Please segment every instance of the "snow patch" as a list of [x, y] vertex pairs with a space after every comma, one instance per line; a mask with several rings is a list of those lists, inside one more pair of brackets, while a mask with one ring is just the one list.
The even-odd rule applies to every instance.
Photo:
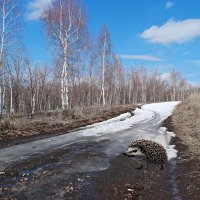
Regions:
[[[111, 140], [111, 144], [105, 152], [110, 155], [117, 154], [126, 149], [131, 142], [136, 139], [146, 139], [154, 141], [163, 145], [167, 152], [168, 158], [169, 160], [177, 156], [177, 150], [175, 150], [175, 146], [170, 145], [171, 138], [175, 136], [175, 134], [171, 132], [168, 132], [166, 127], [160, 127], [160, 125], [165, 119], [171, 115], [174, 109], [180, 102], [164, 102], [162, 103], [157, 103], [147, 104], [141, 107], [141, 109], [137, 108], [133, 113], [134, 115], [132, 117], [130, 113], [126, 113], [114, 118], [110, 119], [106, 121], [87, 126], [86, 129], [80, 132], [81, 135], [87, 137], [93, 136], [94, 137], [104, 137]], [[156, 120], [153, 119], [157, 116], [154, 115], [158, 115]]]
[[119, 133], [121, 131], [126, 130], [137, 124], [146, 122], [154, 116], [154, 114], [153, 112], [149, 110], [144, 110], [146, 111], [137, 108], [133, 113], [135, 115], [133, 116], [132, 117], [130, 113], [121, 114], [120, 116], [104, 121], [105, 122], [95, 123], [96, 124], [86, 126], [86, 130], [82, 131], [81, 134], [81, 135], [86, 136], [101, 136], [107, 134], [115, 133]]
[[141, 109], [154, 111], [158, 113], [159, 113], [161, 117], [161, 121], [159, 122], [163, 122], [166, 118], [170, 116], [175, 108], [180, 102], [181, 101], [170, 101], [172, 102], [167, 102], [157, 103], [147, 104], [141, 107], [143, 108]]

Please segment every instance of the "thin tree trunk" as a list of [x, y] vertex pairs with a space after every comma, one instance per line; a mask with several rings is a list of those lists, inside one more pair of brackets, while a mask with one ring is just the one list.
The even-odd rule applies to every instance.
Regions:
[[36, 102], [36, 94], [34, 90], [34, 93], [32, 97], [32, 108], [31, 115], [34, 114], [35, 110]]
[[1, 79], [0, 84], [0, 97], [1, 95], [0, 100], [0, 117], [3, 117], [4, 103], [4, 95], [5, 97], [4, 92], [5, 92], [4, 87], [4, 55], [5, 39], [5, 6], [5, 2], [3, 2], [2, 9], [2, 23], [1, 38], [1, 42], [0, 59], [0, 73], [1, 71], [0, 76], [1, 76], [0, 79]]
[[9, 74], [9, 78], [10, 90], [10, 113], [13, 114], [14, 113], [13, 102], [13, 91], [12, 82]]
[[103, 106], [107, 105], [106, 104], [105, 97], [105, 60], [106, 48], [106, 44], [107, 36], [105, 31], [104, 40], [103, 50], [102, 61], [102, 92]]

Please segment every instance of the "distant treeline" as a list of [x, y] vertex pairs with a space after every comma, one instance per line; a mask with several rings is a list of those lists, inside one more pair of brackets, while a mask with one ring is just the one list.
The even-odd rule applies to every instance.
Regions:
[[96, 40], [92, 40], [87, 27], [87, 19], [85, 10], [79, 1], [68, 0], [64, 1], [57, 0], [53, 1], [53, 5], [46, 10], [41, 18], [46, 35], [50, 42], [50, 46], [54, 48], [54, 56], [55, 60], [53, 68], [41, 63], [33, 64], [29, 61], [28, 55], [22, 46], [19, 42], [20, 23], [22, 19], [19, 14], [20, 1], [8, 0], [0, 3], [0, 35], [1, 39], [0, 50], [0, 115], [2, 116], [7, 113], [26, 113], [30, 114], [39, 111], [45, 111], [59, 109], [66, 109], [77, 106], [100, 106], [124, 104], [131, 104], [177, 100], [183, 100], [194, 91], [199, 91], [199, 88], [193, 87], [189, 85], [179, 72], [173, 70], [163, 77], [158, 70], [148, 70], [144, 67], [137, 68], [131, 67], [124, 67], [121, 62], [120, 57], [114, 53], [112, 49], [111, 38], [108, 27], [103, 25]]

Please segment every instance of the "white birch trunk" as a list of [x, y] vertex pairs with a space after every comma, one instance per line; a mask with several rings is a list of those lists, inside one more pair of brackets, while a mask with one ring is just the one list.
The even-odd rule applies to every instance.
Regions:
[[130, 74], [129, 81], [129, 92], [128, 96], [129, 102], [128, 103], [132, 102], [131, 101], [131, 97], [132, 89], [132, 83], [131, 76]]
[[5, 98], [4, 91], [5, 93], [4, 86], [4, 56], [5, 40], [5, 2], [3, 2], [2, 7], [2, 19], [1, 36], [1, 41], [0, 58], [0, 86], [1, 90], [0, 88], [0, 114], [1, 118], [3, 116], [4, 108], [4, 96]]
[[102, 63], [102, 94], [103, 106], [107, 105], [106, 104], [105, 97], [105, 59], [106, 49], [107, 35], [105, 31], [104, 42], [103, 48]]
[[36, 94], [35, 91], [32, 97], [32, 108], [31, 115], [34, 114], [35, 110], [36, 102]]
[[12, 82], [9, 74], [9, 78], [10, 92], [10, 113], [13, 114], [14, 114], [13, 101], [13, 93]]
[[68, 88], [68, 76], [67, 69], [68, 71], [67, 55], [67, 47], [65, 47], [64, 50], [64, 61], [62, 70], [61, 79], [61, 94], [62, 108], [63, 110], [68, 108], [69, 107], [69, 103]]

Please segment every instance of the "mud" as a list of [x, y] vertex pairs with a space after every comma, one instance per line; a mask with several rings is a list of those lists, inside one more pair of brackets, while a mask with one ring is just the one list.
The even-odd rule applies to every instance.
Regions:
[[195, 154], [190, 153], [189, 148], [187, 145], [185, 145], [184, 141], [177, 137], [174, 142], [176, 144], [176, 148], [179, 150], [177, 164], [177, 171], [176, 182], [179, 189], [179, 193], [180, 197], [184, 200], [199, 200], [200, 198], [200, 161], [199, 156], [193, 155]]
[[47, 199], [71, 199], [75, 200], [112, 199], [143, 199], [147, 200], [152, 199], [175, 199], [176, 194], [173, 194], [173, 190], [170, 188], [174, 185], [170, 183], [171, 174], [170, 173], [171, 164], [169, 163], [166, 165], [164, 170], [160, 170], [160, 166], [149, 164], [148, 171], [135, 169], [138, 167], [138, 163], [131, 159], [121, 154], [115, 157], [110, 159], [101, 153], [101, 149], [109, 141], [105, 140], [100, 142], [89, 142], [72, 145], [65, 149], [61, 149], [46, 155], [33, 157], [7, 169], [5, 177], [1, 177], [0, 186], [0, 199], [18, 199], [22, 200], [29, 199], [36, 199], [40, 200]]

